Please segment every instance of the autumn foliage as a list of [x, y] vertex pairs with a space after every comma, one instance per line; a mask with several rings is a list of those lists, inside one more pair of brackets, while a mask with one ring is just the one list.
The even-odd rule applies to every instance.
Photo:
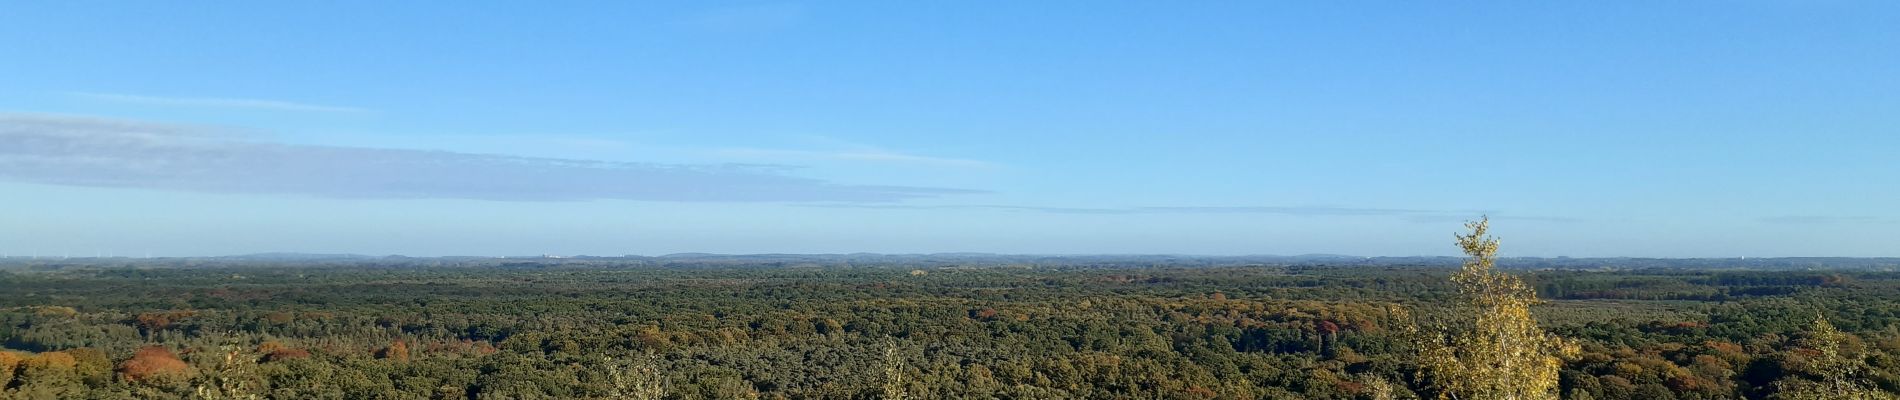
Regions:
[[987, 321], [995, 319], [998, 313], [994, 308], [983, 308], [971, 311], [971, 317], [975, 319]]
[[55, 371], [70, 372], [76, 369], [78, 363], [76, 359], [71, 355], [65, 352], [56, 351], [52, 352], [41, 353], [23, 360], [20, 364], [23, 371], [29, 370], [34, 371]]
[[377, 351], [375, 357], [383, 359], [389, 359], [397, 361], [406, 361], [410, 360], [410, 353], [407, 344], [403, 341], [398, 340], [393, 342], [388, 346]]
[[26, 357], [24, 354], [10, 351], [0, 351], [0, 382], [10, 382], [15, 373], [18, 366]]
[[175, 354], [166, 348], [158, 346], [148, 346], [138, 350], [133, 357], [120, 364], [118, 371], [123, 379], [134, 382], [144, 382], [162, 380], [182, 379], [188, 376], [191, 368]]
[[152, 332], [166, 329], [178, 321], [195, 315], [197, 313], [190, 311], [169, 311], [165, 312], [152, 312], [139, 314], [134, 317], [136, 325], [148, 332]]
[[1465, 302], [1465, 316], [1456, 327], [1427, 340], [1421, 358], [1421, 367], [1430, 374], [1443, 399], [1510, 399], [1514, 400], [1557, 399], [1561, 357], [1575, 356], [1578, 347], [1559, 337], [1545, 333], [1530, 314], [1530, 306], [1538, 302], [1535, 292], [1518, 277], [1495, 269], [1499, 241], [1487, 235], [1488, 219], [1466, 224], [1471, 233], [1457, 235], [1458, 246], [1470, 257], [1452, 278]]
[[263, 361], [282, 361], [286, 360], [307, 358], [310, 356], [310, 352], [306, 350], [286, 347], [273, 350], [264, 354]]

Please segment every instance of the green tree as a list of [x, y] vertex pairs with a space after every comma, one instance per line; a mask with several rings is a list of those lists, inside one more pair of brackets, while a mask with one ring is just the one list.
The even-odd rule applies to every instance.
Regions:
[[655, 366], [655, 361], [651, 355], [638, 358], [616, 359], [607, 359], [605, 363], [612, 386], [604, 399], [656, 400], [664, 398], [668, 395], [665, 378]]
[[227, 345], [221, 347], [219, 352], [214, 353], [208, 362], [216, 365], [208, 369], [206, 373], [199, 375], [193, 393], [192, 399], [217, 400], [227, 399], [234, 400], [250, 400], [261, 399], [259, 387], [263, 386], [255, 370], [257, 356], [243, 351], [236, 345]]
[[1785, 380], [1777, 384], [1781, 390], [1774, 398], [1788, 400], [1820, 400], [1827, 399], [1850, 400], [1890, 400], [1898, 398], [1892, 394], [1871, 387], [1860, 378], [1869, 367], [1862, 359], [1843, 354], [1841, 346], [1847, 339], [1847, 334], [1841, 332], [1823, 317], [1817, 317], [1810, 329], [1809, 336], [1800, 344], [1818, 353], [1812, 358], [1811, 367], [1820, 381], [1811, 383]]
[[883, 359], [885, 378], [883, 384], [883, 400], [903, 400], [909, 397], [906, 375], [903, 370], [904, 361], [894, 340], [886, 346]]

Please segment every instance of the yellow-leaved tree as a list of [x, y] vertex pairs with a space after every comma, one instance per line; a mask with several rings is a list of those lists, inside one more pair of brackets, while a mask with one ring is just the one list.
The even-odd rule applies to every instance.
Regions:
[[904, 360], [895, 341], [887, 343], [884, 356], [885, 379], [883, 383], [884, 394], [882, 400], [904, 400], [909, 398], [908, 383], [903, 370]]
[[651, 355], [619, 359], [607, 358], [602, 364], [606, 369], [610, 385], [604, 399], [631, 400], [658, 400], [666, 397], [668, 393], [666, 376], [658, 370], [658, 357]]
[[1772, 398], [1779, 400], [1892, 400], [1900, 397], [1876, 388], [1861, 377], [1868, 369], [1868, 365], [1861, 358], [1843, 353], [1842, 344], [1847, 342], [1847, 334], [1840, 331], [1824, 318], [1818, 317], [1813, 323], [1808, 338], [1802, 340], [1802, 346], [1814, 352], [1811, 368], [1820, 381], [1804, 384], [1795, 380], [1785, 381], [1777, 384], [1779, 391]]
[[1442, 399], [1497, 400], [1537, 400], [1558, 398], [1559, 370], [1563, 359], [1577, 354], [1577, 346], [1540, 328], [1530, 313], [1530, 306], [1538, 302], [1535, 292], [1517, 276], [1495, 270], [1499, 240], [1487, 235], [1488, 222], [1487, 218], [1465, 224], [1470, 233], [1456, 235], [1458, 245], [1469, 258], [1451, 278], [1460, 291], [1461, 307], [1448, 326], [1426, 337], [1422, 346], [1421, 367]]

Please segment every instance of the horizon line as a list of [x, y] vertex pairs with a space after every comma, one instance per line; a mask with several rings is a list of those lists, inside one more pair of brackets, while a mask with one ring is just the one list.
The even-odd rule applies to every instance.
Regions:
[[[907, 252], [793, 253], [777, 252], [743, 253], [683, 252], [657, 254], [628, 254], [610, 255], [576, 254], [462, 255], [449, 254], [435, 255], [286, 252], [263, 252], [216, 255], [167, 255], [163, 256], [111, 255], [72, 256], [68, 255], [30, 255], [8, 254], [0, 255], [0, 260], [27, 259], [31, 260], [144, 259], [244, 258], [407, 258], [430, 259], [469, 258], [502, 259], [561, 259], [584, 258], [604, 259], [623, 258], [743, 257], [777, 256], [784, 257], [903, 257], [938, 256], [1037, 257], [1171, 257], [1208, 259], [1237, 258], [1322, 258], [1341, 259], [1468, 258], [1460, 255], [1362, 255], [1317, 253], [1295, 254], [1214, 254], [1178, 253], [1020, 253], [954, 252]], [[1838, 256], [1816, 255], [1784, 256], [1690, 256], [1675, 257], [1656, 256], [1502, 256], [1498, 259], [1541, 259], [1564, 260], [1620, 259], [1692, 260], [1803, 259], [1900, 259], [1900, 255], [1892, 256]]]

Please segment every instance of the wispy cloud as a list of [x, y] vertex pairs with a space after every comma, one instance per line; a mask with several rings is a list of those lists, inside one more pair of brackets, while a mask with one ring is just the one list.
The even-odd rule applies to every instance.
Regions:
[[1427, 213], [1429, 211], [1402, 209], [1361, 208], [1310, 206], [1296, 207], [1272, 206], [1190, 206], [1188, 207], [1143, 207], [1138, 210], [1154, 212], [1197, 213], [1222, 213], [1305, 215], [1344, 216], [1387, 215], [1399, 215]]
[[985, 169], [998, 167], [993, 163], [977, 160], [926, 156], [896, 152], [874, 148], [864, 148], [830, 151], [750, 148], [723, 148], [712, 151], [717, 156], [731, 158], [799, 161], [822, 160], [867, 162], [905, 164], [940, 167]]
[[810, 207], [829, 208], [877, 209], [884, 210], [988, 210], [1011, 211], [1040, 212], [1066, 214], [1131, 214], [1138, 213], [1137, 209], [1119, 208], [1080, 208], [992, 205], [912, 205], [890, 204], [811, 204]]
[[[921, 205], [899, 204], [810, 204], [811, 207], [898, 210], [989, 210], [1019, 212], [1034, 212], [1064, 214], [1093, 214], [1116, 215], [1151, 214], [1258, 214], [1304, 216], [1383, 216], [1402, 217], [1412, 221], [1463, 221], [1477, 218], [1480, 214], [1451, 211], [1405, 209], [1314, 206], [1156, 206], [1103, 208], [994, 205]], [[1518, 216], [1498, 215], [1494, 213], [1491, 219], [1551, 222], [1576, 222], [1576, 219], [1560, 217]]]
[[921, 155], [824, 135], [796, 135], [792, 137], [807, 144], [803, 149], [732, 147], [712, 149], [709, 154], [718, 158], [764, 162], [812, 162], [837, 161], [968, 169], [998, 169], [1001, 165], [987, 161], [971, 159]]
[[1424, 211], [1419, 213], [1405, 215], [1408, 221], [1419, 223], [1434, 224], [1469, 221], [1481, 217], [1487, 217], [1492, 220], [1503, 221], [1550, 222], [1565, 223], [1580, 222], [1584, 220], [1577, 218], [1553, 216], [1536, 216], [1532, 215], [1526, 216], [1504, 214], [1488, 211]]
[[235, 108], [285, 111], [348, 113], [365, 113], [371, 111], [363, 108], [312, 104], [274, 100], [234, 98], [199, 97], [169, 97], [111, 93], [81, 92], [64, 92], [65, 95], [92, 100], [153, 105], [184, 107]]
[[785, 168], [737, 164], [691, 165], [614, 162], [395, 149], [262, 143], [233, 140], [205, 128], [158, 123], [56, 115], [0, 114], [0, 180], [46, 184], [212, 192], [288, 194], [356, 198], [446, 198], [512, 201], [545, 201], [607, 199], [704, 202], [708, 201], [795, 202], [883, 202], [981, 192], [947, 188], [842, 184], [781, 174]]

